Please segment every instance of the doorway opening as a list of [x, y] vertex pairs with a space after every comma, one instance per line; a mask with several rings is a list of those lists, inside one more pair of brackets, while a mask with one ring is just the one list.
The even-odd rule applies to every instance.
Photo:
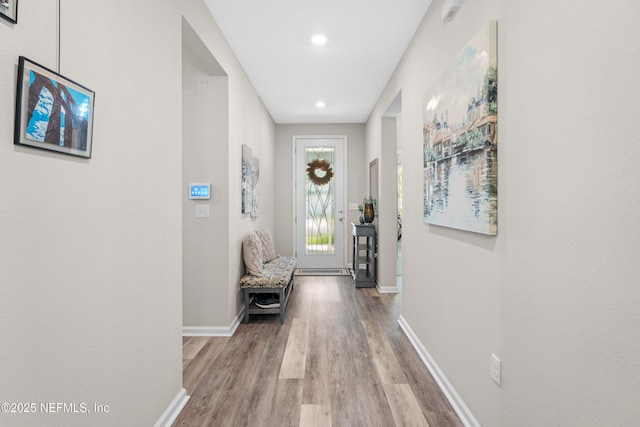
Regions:
[[402, 278], [402, 175], [401, 139], [399, 135], [399, 126], [401, 121], [402, 101], [402, 93], [399, 91], [381, 118], [381, 179], [380, 184], [382, 201], [380, 211], [380, 259], [379, 264], [380, 268], [379, 287], [383, 292], [396, 293], [401, 292]]
[[227, 235], [228, 220], [217, 215], [226, 203], [223, 195], [228, 189], [228, 112], [229, 87], [227, 74], [189, 23], [183, 17], [182, 24], [182, 188], [187, 189], [190, 183], [210, 183], [214, 198], [203, 200], [189, 199], [187, 192], [183, 190], [182, 203], [182, 274], [183, 332], [197, 326], [222, 324], [226, 322], [225, 315], [229, 298], [221, 292], [229, 293], [228, 289], [216, 286], [213, 282], [226, 283], [220, 279], [222, 272], [228, 272], [228, 255], [218, 249], [229, 244], [222, 240]]

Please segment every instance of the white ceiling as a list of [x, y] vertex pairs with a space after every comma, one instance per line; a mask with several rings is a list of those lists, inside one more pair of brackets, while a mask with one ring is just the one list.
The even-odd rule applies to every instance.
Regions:
[[[433, 0], [204, 0], [259, 95], [276, 123], [364, 123], [367, 119]], [[314, 46], [309, 40], [314, 33], [325, 33], [328, 37], [328, 43], [321, 47]], [[322, 99], [327, 105], [319, 110], [315, 104]]]

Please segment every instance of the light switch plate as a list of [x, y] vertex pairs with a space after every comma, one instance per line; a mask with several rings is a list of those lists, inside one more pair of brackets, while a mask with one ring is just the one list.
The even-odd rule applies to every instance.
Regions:
[[496, 384], [500, 387], [501, 385], [501, 361], [495, 354], [491, 354], [491, 365], [490, 369], [491, 377]]
[[196, 205], [196, 217], [199, 218], [208, 218], [210, 217], [210, 213], [209, 206], [208, 204], [199, 204], [201, 205]]

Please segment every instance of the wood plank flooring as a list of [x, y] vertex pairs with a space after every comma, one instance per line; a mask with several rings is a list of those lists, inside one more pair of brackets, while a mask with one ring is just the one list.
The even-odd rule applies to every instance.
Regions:
[[296, 276], [294, 289], [289, 302], [285, 324], [280, 326], [277, 315], [252, 315], [249, 324], [241, 324], [232, 338], [185, 337], [183, 341], [184, 386], [191, 397], [173, 426], [303, 426], [367, 426], [435, 426], [463, 426], [397, 323], [400, 306], [400, 295], [380, 294], [374, 289], [355, 289], [349, 276]]

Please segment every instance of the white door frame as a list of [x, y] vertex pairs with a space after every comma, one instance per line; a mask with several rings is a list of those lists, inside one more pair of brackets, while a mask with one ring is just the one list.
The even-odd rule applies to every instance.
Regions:
[[343, 162], [343, 169], [341, 172], [343, 176], [342, 204], [343, 216], [344, 220], [338, 222], [336, 226], [341, 228], [344, 242], [342, 242], [343, 252], [339, 267], [343, 267], [347, 266], [348, 245], [347, 224], [348, 220], [347, 197], [348, 179], [347, 172], [347, 146], [348, 140], [347, 135], [292, 135], [292, 179], [294, 196], [293, 199], [293, 219], [293, 251], [297, 256], [297, 240], [298, 236], [297, 217], [298, 191], [297, 193], [298, 178], [297, 174], [298, 170], [296, 149], [298, 140], [319, 139], [338, 139], [342, 140], [342, 149], [337, 151], [337, 154], [342, 156]]

